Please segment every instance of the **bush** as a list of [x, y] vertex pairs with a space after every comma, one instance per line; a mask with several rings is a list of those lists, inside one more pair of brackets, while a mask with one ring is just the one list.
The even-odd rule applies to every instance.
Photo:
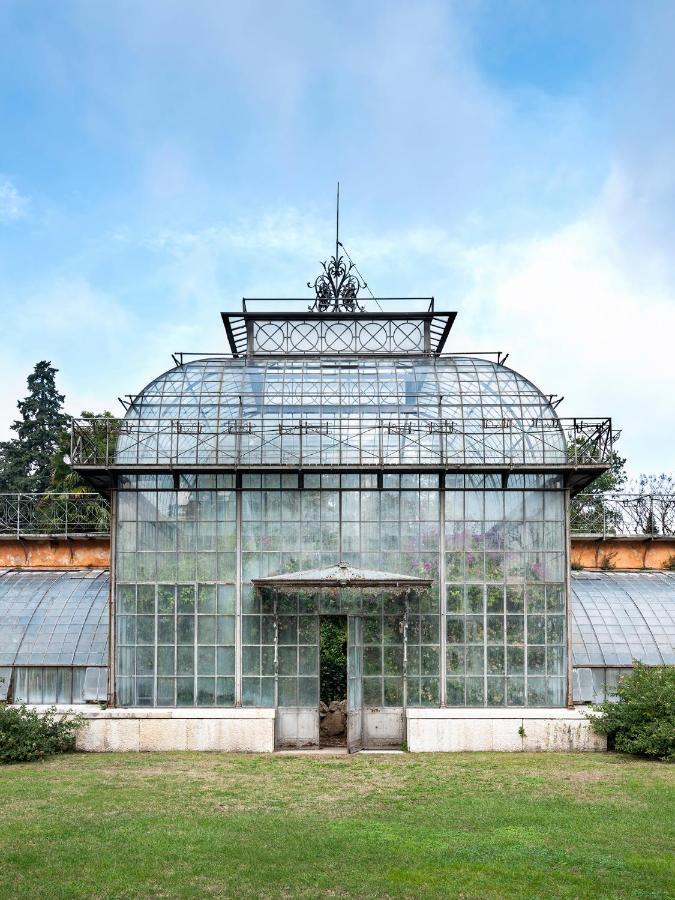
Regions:
[[77, 731], [83, 727], [85, 720], [82, 715], [55, 717], [55, 709], [51, 708], [42, 714], [23, 706], [11, 707], [0, 704], [0, 763], [7, 763], [38, 760], [52, 754], [70, 751], [74, 749]]
[[620, 752], [642, 755], [671, 761], [675, 760], [675, 667], [667, 666], [648, 667], [634, 661], [634, 671], [620, 680], [616, 690], [616, 699], [592, 706], [595, 712], [601, 713], [602, 717], [590, 716], [593, 730], [607, 735], [609, 746]]

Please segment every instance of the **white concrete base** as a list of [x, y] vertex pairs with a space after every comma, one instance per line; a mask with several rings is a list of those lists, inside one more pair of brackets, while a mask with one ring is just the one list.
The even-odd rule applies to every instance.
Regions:
[[[193, 708], [167, 709], [132, 708], [102, 710], [95, 705], [56, 707], [59, 713], [81, 713], [87, 718], [87, 724], [77, 737], [76, 748], [83, 751], [176, 751], [185, 750], [259, 752], [272, 753], [275, 748], [275, 709], [238, 708], [224, 709]], [[601, 751], [606, 749], [606, 739], [592, 731], [582, 706], [572, 710], [555, 708], [507, 709], [428, 708], [407, 710], [407, 745], [411, 752], [507, 751]], [[49, 707], [34, 707], [43, 711]]]
[[456, 708], [434, 709], [407, 709], [407, 748], [412, 752], [510, 751], [606, 751], [606, 738], [592, 731], [582, 708], [572, 710], [555, 708], [509, 709], [478, 709]]
[[213, 709], [196, 708], [164, 709], [130, 708], [101, 710], [98, 706], [57, 707], [58, 712], [82, 713], [88, 722], [76, 738], [76, 749], [90, 752], [117, 751], [171, 751], [200, 750], [205, 751], [274, 752], [275, 710], [270, 708], [260, 709], [249, 708]]

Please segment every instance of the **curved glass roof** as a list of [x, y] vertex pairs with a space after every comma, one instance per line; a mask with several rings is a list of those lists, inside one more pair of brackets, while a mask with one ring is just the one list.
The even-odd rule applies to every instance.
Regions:
[[566, 463], [566, 443], [562, 427], [549, 399], [523, 376], [491, 360], [468, 357], [403, 357], [387, 358], [342, 356], [311, 358], [208, 358], [185, 363], [158, 377], [134, 399], [117, 440], [116, 464], [163, 463], [314, 464], [435, 463], [451, 460], [472, 463]]
[[5, 570], [0, 572], [0, 666], [21, 665], [108, 666], [108, 613], [109, 575], [107, 569], [88, 570], [49, 571]]
[[634, 659], [650, 664], [675, 664], [675, 573], [663, 572], [610, 572], [574, 572], [572, 576], [573, 614], [573, 654], [575, 666], [630, 666]]
[[[0, 574], [0, 666], [25, 665], [62, 665], [107, 666], [109, 574], [107, 570], [37, 571], [6, 570]], [[594, 666], [619, 667], [631, 665], [634, 658], [649, 664], [675, 664], [675, 573], [656, 572], [624, 573], [574, 572], [572, 576], [572, 614], [573, 663], [575, 667]]]

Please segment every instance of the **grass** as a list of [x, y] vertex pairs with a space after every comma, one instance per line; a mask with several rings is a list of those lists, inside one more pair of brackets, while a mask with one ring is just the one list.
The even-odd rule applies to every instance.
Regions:
[[671, 898], [675, 896], [675, 767], [611, 754], [488, 754], [315, 757], [175, 753], [171, 754], [71, 754], [43, 762], [0, 767], [0, 898], [272, 897], [422, 897]]

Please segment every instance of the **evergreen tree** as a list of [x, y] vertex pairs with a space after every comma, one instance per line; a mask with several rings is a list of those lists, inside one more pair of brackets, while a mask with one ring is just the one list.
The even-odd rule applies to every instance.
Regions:
[[48, 361], [39, 361], [27, 379], [28, 395], [17, 403], [21, 418], [11, 426], [17, 437], [0, 444], [0, 492], [42, 492], [49, 489], [52, 476], [53, 459], [68, 428], [70, 419], [63, 411], [64, 396], [56, 390], [55, 376], [57, 371]]

